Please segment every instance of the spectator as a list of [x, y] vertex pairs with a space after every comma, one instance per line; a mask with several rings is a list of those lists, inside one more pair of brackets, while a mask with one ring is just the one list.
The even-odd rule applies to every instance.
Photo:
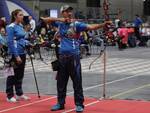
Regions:
[[0, 20], [0, 28], [3, 28], [1, 27], [5, 28], [6, 26], [6, 21], [5, 17], [1, 17]]
[[[80, 40], [80, 49], [82, 50], [82, 46], [86, 49], [86, 54], [87, 56], [91, 55], [89, 52], [89, 45], [88, 47], [89, 43], [89, 35], [88, 37], [87, 32], [83, 31], [84, 32], [81, 32], [79, 40]], [[81, 55], [81, 58], [83, 56]], [[81, 50], [81, 52], [82, 55], [82, 52]]]
[[141, 41], [140, 30], [139, 32], [140, 26], [141, 26], [143, 22], [139, 15], [135, 15], [135, 19], [133, 23], [134, 23], [135, 31], [135, 35], [139, 41]]
[[119, 34], [118, 44], [119, 50], [122, 50], [126, 48], [127, 47], [128, 39], [128, 27], [127, 29], [123, 23], [122, 26], [122, 27], [118, 29], [118, 36]]
[[34, 31], [36, 27], [36, 24], [34, 18], [33, 20], [32, 16], [27, 17], [29, 18], [29, 22], [31, 26], [31, 32], [35, 32]]
[[7, 45], [6, 39], [7, 41], [6, 36], [5, 28], [1, 27], [3, 28], [0, 28], [0, 44], [7, 46], [5, 45]]
[[115, 20], [115, 28], [119, 28], [121, 25], [121, 20], [118, 15]]

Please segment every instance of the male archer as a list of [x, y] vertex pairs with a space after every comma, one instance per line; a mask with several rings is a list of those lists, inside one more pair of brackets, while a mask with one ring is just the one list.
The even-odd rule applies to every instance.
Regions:
[[42, 17], [41, 20], [42, 18], [45, 22], [50, 23], [54, 26], [59, 28], [58, 29], [60, 34], [61, 40], [60, 39], [59, 58], [59, 67], [57, 79], [57, 104], [52, 107], [51, 110], [54, 111], [61, 110], [65, 108], [65, 101], [67, 89], [67, 85], [69, 77], [70, 76], [73, 83], [74, 95], [74, 99], [76, 107], [76, 112], [81, 112], [84, 110], [84, 106], [83, 104], [84, 100], [82, 84], [81, 67], [80, 59], [79, 40], [78, 41], [80, 32], [90, 30], [95, 30], [103, 27], [108, 23], [112, 23], [109, 21], [105, 22], [101, 24], [91, 24], [93, 25], [86, 24], [82, 22], [79, 22], [74, 19], [73, 18], [73, 9], [72, 7], [68, 5], [63, 5], [60, 10], [62, 17], [63, 18], [53, 18], [49, 17], [45, 18]]

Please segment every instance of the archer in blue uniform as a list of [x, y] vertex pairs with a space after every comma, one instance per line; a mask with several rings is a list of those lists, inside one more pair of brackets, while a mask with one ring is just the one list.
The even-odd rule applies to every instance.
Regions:
[[61, 41], [60, 40], [59, 57], [59, 68], [57, 78], [57, 104], [52, 107], [51, 110], [54, 111], [60, 110], [65, 108], [65, 101], [67, 89], [67, 84], [70, 76], [73, 83], [74, 95], [74, 99], [76, 107], [76, 112], [82, 112], [84, 109], [84, 100], [82, 84], [81, 66], [80, 59], [80, 52], [79, 47], [80, 45], [79, 40], [80, 32], [88, 30], [94, 30], [98, 29], [102, 27], [107, 23], [111, 23], [110, 22], [102, 23], [104, 24], [99, 24], [89, 25], [82, 22], [75, 21], [72, 17], [73, 17], [73, 8], [68, 5], [65, 5], [61, 7], [60, 11], [63, 17], [64, 18], [49, 18], [51, 17], [46, 18], [42, 18], [45, 22], [50, 23], [58, 28], [58, 32], [60, 33]]
[[[6, 85], [7, 101], [10, 102], [16, 102], [23, 99], [24, 100], [29, 100], [29, 97], [28, 97], [23, 94], [22, 85], [24, 74], [25, 64], [26, 60], [26, 56], [25, 47], [28, 43], [25, 39], [26, 32], [24, 31], [23, 26], [21, 23], [23, 22], [23, 12], [19, 9], [17, 9], [13, 11], [11, 17], [12, 15], [12, 22], [11, 24], [7, 26], [6, 30], [7, 30], [8, 37], [7, 41], [8, 49], [8, 54], [12, 56], [12, 61], [14, 62], [15, 66], [13, 67], [14, 73], [14, 75], [10, 76], [7, 77]], [[16, 99], [15, 97], [13, 87], [15, 87], [16, 93]]]

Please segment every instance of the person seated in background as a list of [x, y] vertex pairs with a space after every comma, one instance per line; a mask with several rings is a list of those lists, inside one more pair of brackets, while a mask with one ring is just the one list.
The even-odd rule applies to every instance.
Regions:
[[0, 29], [0, 42], [1, 44], [6, 46], [7, 44], [7, 42], [6, 37], [7, 37], [5, 28], [3, 27], [1, 28]]
[[89, 39], [89, 43], [91, 47], [92, 41], [93, 40], [95, 33], [94, 35], [94, 31], [90, 30], [87, 32]]
[[121, 25], [121, 19], [119, 15], [117, 15], [115, 21], [115, 28], [118, 29]]
[[128, 28], [126, 28], [125, 24], [122, 24], [121, 28], [118, 29], [118, 36], [119, 36], [117, 41], [118, 43], [119, 50], [121, 50], [126, 48], [128, 43]]
[[130, 24], [128, 26], [127, 24], [128, 32], [128, 46], [131, 47], [136, 47], [136, 39], [134, 29]]
[[6, 32], [4, 27], [1, 27], [0, 30], [0, 45], [1, 55], [3, 58], [6, 54], [8, 49], [7, 46], [7, 37]]
[[6, 18], [5, 17], [1, 17], [0, 20], [0, 29], [3, 28], [7, 27], [6, 26]]
[[41, 28], [41, 31], [38, 38], [39, 42], [40, 43], [44, 43], [44, 42], [46, 35], [46, 29], [45, 28]]
[[[86, 51], [86, 54], [87, 56], [92, 54], [89, 53], [89, 48], [88, 43], [89, 45], [88, 40], [89, 39], [87, 33], [88, 32], [83, 31], [85, 32], [81, 32], [79, 40], [80, 42], [80, 49], [83, 49], [81, 48], [84, 47]], [[82, 54], [82, 50], [81, 50], [81, 54]]]
[[46, 28], [43, 27], [43, 29], [42, 27], [39, 35], [37, 38], [38, 45], [39, 44], [42, 46], [47, 46], [45, 45], [49, 42], [46, 41], [48, 41], [48, 37], [46, 33], [47, 33]]
[[33, 32], [34, 32], [36, 27], [36, 23], [34, 19], [33, 20], [32, 16], [29, 16], [29, 18], [28, 16], [29, 22], [31, 26], [31, 27], [30, 31]]
[[150, 25], [148, 23], [144, 23], [140, 29], [141, 39], [141, 43], [140, 41], [139, 46], [148, 46], [148, 43], [147, 43], [150, 38]]

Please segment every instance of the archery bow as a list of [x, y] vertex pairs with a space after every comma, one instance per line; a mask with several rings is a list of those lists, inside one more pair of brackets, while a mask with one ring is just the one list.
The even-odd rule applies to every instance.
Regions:
[[[109, 13], [108, 15], [109, 5], [108, 0], [104, 0], [103, 5], [104, 15], [105, 21], [108, 21], [109, 19]], [[99, 56], [97, 57], [90, 63], [89, 68], [90, 70], [92, 65], [92, 64], [103, 55], [106, 48], [106, 44], [104, 44], [105, 43], [103, 39], [103, 46], [104, 47], [100, 52]], [[105, 30], [103, 31], [108, 31], [109, 29], [108, 24], [106, 24], [103, 29]]]

